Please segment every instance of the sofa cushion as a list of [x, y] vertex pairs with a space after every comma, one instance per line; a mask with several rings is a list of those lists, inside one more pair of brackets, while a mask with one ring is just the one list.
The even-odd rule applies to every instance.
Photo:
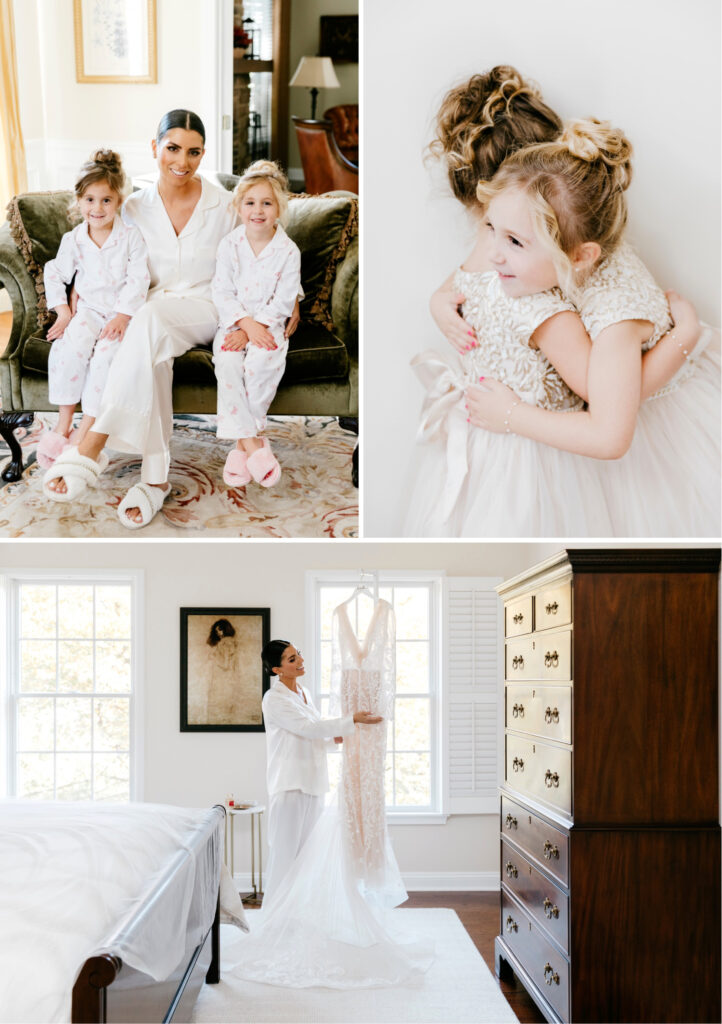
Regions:
[[43, 269], [46, 262], [55, 257], [63, 234], [79, 222], [80, 216], [72, 217], [68, 211], [74, 197], [72, 192], [64, 190], [22, 194], [14, 197], [7, 206], [8, 219], [12, 238], [22, 255], [29, 273], [33, 279], [38, 297], [37, 312], [37, 322], [40, 327], [46, 327], [54, 317], [53, 312], [48, 310], [45, 296]]

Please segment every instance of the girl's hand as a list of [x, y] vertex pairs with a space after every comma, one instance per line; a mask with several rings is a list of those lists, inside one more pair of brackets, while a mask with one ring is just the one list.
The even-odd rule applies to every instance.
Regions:
[[224, 337], [223, 343], [221, 347], [221, 351], [241, 351], [247, 346], [249, 341], [248, 336], [244, 330], [240, 328], [235, 328], [227, 333]]
[[443, 286], [431, 295], [430, 310], [433, 318], [439, 328], [451, 345], [460, 353], [464, 353], [477, 346], [478, 342], [474, 331], [466, 321], [460, 315], [458, 308], [466, 300], [463, 295], [449, 290]]
[[300, 321], [300, 309], [297, 297], [293, 311], [286, 324], [284, 335], [288, 339], [296, 330]]
[[469, 420], [472, 425], [497, 433], [506, 433], [508, 425], [513, 433], [513, 404], [521, 402], [516, 394], [504, 384], [489, 378], [480, 378], [482, 385], [472, 385], [466, 389], [466, 406], [469, 412]]
[[354, 723], [359, 724], [377, 724], [383, 721], [383, 718], [366, 711], [361, 711], [354, 713], [353, 718]]
[[107, 323], [99, 335], [99, 339], [107, 338], [111, 340], [121, 341], [124, 336], [127, 326], [131, 319], [129, 315], [118, 313]]
[[702, 329], [696, 310], [692, 303], [672, 290], [665, 292], [674, 324], [674, 332], [678, 342], [687, 352], [691, 353], [700, 337]]
[[65, 330], [73, 315], [71, 311], [70, 306], [66, 304], [55, 307], [57, 315], [57, 319], [48, 331], [46, 337], [48, 341], [52, 341], [62, 337]]
[[271, 333], [265, 325], [257, 322], [250, 317], [245, 317], [240, 321], [240, 325], [247, 335], [250, 343], [266, 350], [275, 350], [277, 346]]

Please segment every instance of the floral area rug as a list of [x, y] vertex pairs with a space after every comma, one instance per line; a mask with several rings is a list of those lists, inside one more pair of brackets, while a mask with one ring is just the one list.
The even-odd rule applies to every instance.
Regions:
[[42, 431], [56, 420], [54, 414], [37, 414], [32, 427], [21, 440], [25, 466], [21, 480], [0, 487], [0, 536], [11, 537], [130, 538], [179, 537], [318, 538], [356, 537], [358, 533], [358, 493], [351, 480], [352, 456], [357, 437], [341, 428], [334, 418], [306, 417], [281, 417], [269, 419], [267, 434], [284, 472], [277, 486], [265, 489], [254, 483], [239, 489], [229, 488], [222, 479], [222, 469], [231, 443], [216, 441], [214, 416], [175, 417], [171, 451], [170, 481], [173, 492], [150, 525], [140, 530], [126, 530], [118, 520], [117, 508], [130, 486], [139, 480], [140, 461], [138, 456], [108, 451], [111, 461], [97, 488], [86, 491], [75, 503], [58, 503], [44, 497], [41, 484], [43, 472], [35, 460], [35, 450]]

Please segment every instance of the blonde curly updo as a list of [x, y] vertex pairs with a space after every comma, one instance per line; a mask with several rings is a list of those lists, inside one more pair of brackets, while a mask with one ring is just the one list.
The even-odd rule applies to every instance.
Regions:
[[544, 102], [536, 84], [526, 79], [512, 66], [500, 65], [482, 74], [477, 74], [445, 95], [436, 118], [435, 135], [427, 150], [429, 156], [442, 160], [446, 167], [449, 183], [456, 198], [469, 207], [476, 207], [476, 187], [479, 181], [491, 179], [507, 156], [524, 146], [556, 139], [562, 130], [562, 120]]
[[278, 206], [279, 214], [278, 220], [282, 224], [286, 224], [289, 194], [287, 175], [278, 164], [269, 160], [258, 160], [251, 164], [243, 173], [234, 190], [232, 202], [235, 209], [239, 212], [243, 198], [250, 188], [262, 182], [267, 183], [272, 189]]
[[627, 219], [627, 206], [624, 194], [632, 179], [632, 145], [621, 130], [596, 119], [569, 121], [558, 141], [529, 146], [509, 157], [491, 182], [480, 182], [477, 189], [477, 199], [484, 207], [503, 190], [515, 188], [524, 192], [529, 200], [537, 236], [548, 245], [558, 271], [560, 287], [571, 296], [580, 282], [575, 279], [571, 258], [582, 243], [593, 242], [599, 245], [601, 260], [613, 252], [622, 238]]
[[114, 151], [107, 149], [101, 149], [96, 151], [80, 169], [74, 188], [74, 199], [69, 206], [69, 212], [73, 214], [79, 214], [78, 200], [80, 200], [89, 186], [100, 182], [106, 182], [111, 191], [115, 192], [121, 203], [130, 192], [131, 188], [130, 182], [122, 167], [121, 157]]

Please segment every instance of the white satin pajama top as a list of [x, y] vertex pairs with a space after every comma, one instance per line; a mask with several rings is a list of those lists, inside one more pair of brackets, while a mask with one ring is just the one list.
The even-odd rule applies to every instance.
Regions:
[[221, 239], [232, 230], [236, 223], [236, 213], [231, 205], [232, 193], [215, 185], [199, 176], [202, 186], [201, 195], [188, 222], [177, 236], [155, 183], [131, 195], [121, 210], [126, 223], [134, 225], [140, 230], [150, 253], [150, 299], [166, 294], [212, 301], [210, 283], [215, 271], [216, 253]]
[[354, 732], [353, 714], [333, 719], [322, 719], [307, 690], [303, 688], [307, 703], [302, 696], [291, 691], [282, 682], [275, 682], [264, 696], [262, 704], [266, 733], [267, 759], [267, 787], [269, 796], [282, 791], [299, 790], [312, 796], [322, 796], [329, 788], [327, 764], [327, 741], [339, 736], [347, 736]]
[[117, 214], [110, 234], [101, 248], [90, 238], [86, 221], [63, 235], [56, 257], [44, 265], [44, 280], [47, 304], [50, 309], [68, 302], [66, 288], [75, 277], [75, 287], [83, 303], [101, 314], [120, 313], [130, 316], [135, 315], [144, 303], [149, 286], [148, 251], [141, 234], [136, 228], [125, 224]]

